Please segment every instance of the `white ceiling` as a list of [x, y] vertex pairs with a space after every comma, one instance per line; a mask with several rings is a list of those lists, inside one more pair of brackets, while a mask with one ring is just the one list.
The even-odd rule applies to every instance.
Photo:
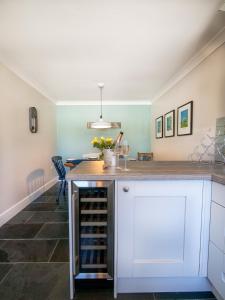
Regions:
[[142, 101], [147, 99], [151, 100], [172, 76], [225, 25], [225, 13], [218, 10], [224, 1], [218, 0], [92, 0], [0, 0], [0, 60], [23, 78], [27, 80], [55, 101], [71, 101], [98, 100], [100, 95], [96, 84], [100, 81], [105, 83], [103, 98], [107, 100], [137, 100]]

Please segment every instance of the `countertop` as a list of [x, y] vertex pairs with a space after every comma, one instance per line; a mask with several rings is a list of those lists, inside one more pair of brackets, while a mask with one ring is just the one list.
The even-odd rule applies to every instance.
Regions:
[[[67, 180], [158, 180], [156, 179], [165, 180], [170, 180], [174, 179], [179, 180], [185, 179], [190, 180], [199, 180], [197, 179], [211, 180], [225, 185], [225, 165], [211, 165], [188, 162], [168, 161], [128, 161], [128, 165], [129, 171], [118, 170], [114, 167], [103, 169], [103, 161], [87, 161], [81, 163], [67, 174]], [[123, 166], [123, 162], [121, 162], [122, 167]]]

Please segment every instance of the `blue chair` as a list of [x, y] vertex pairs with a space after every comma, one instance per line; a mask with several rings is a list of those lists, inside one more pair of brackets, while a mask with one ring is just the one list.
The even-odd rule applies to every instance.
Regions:
[[56, 201], [58, 205], [60, 196], [62, 190], [63, 188], [63, 194], [65, 198], [66, 192], [66, 188], [67, 182], [65, 178], [66, 176], [66, 171], [63, 163], [62, 158], [61, 156], [53, 156], [52, 159], [52, 161], [56, 170], [58, 175], [58, 179], [60, 182], [60, 186]]

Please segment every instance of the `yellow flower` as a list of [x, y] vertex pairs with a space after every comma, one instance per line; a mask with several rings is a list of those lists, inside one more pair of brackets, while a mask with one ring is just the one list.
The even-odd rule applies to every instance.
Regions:
[[98, 143], [98, 137], [94, 137], [92, 141], [91, 142], [92, 144], [97, 143]]
[[101, 150], [101, 151], [105, 149], [113, 149], [115, 145], [114, 144], [113, 139], [110, 137], [105, 138], [105, 137], [101, 136], [103, 137], [98, 138], [100, 137], [94, 137], [91, 142], [91, 143], [95, 149], [96, 148], [97, 148]]
[[107, 143], [111, 143], [112, 142], [112, 138], [108, 137], [107, 136], [106, 141]]

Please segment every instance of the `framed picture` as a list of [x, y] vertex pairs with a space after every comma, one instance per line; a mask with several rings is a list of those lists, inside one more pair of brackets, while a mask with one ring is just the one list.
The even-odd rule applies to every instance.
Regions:
[[157, 118], [155, 124], [155, 130], [156, 138], [163, 138], [163, 116], [161, 116]]
[[190, 135], [192, 134], [193, 122], [193, 101], [191, 101], [177, 108], [177, 135], [180, 136], [186, 135]]
[[164, 115], [164, 136], [167, 137], [173, 137], [175, 134], [175, 110], [173, 110], [169, 112]]

